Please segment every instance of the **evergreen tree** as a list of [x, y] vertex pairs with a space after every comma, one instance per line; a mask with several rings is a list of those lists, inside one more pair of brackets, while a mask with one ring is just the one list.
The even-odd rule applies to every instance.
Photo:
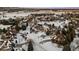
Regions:
[[65, 45], [63, 49], [63, 51], [71, 51], [70, 45]]
[[28, 51], [33, 51], [34, 50], [32, 42], [30, 41], [28, 45]]
[[0, 35], [2, 33], [2, 29], [0, 29]]
[[7, 31], [4, 27], [2, 31], [4, 32], [2, 33], [4, 33], [8, 32]]
[[24, 25], [22, 25], [22, 30], [26, 30], [26, 26]]

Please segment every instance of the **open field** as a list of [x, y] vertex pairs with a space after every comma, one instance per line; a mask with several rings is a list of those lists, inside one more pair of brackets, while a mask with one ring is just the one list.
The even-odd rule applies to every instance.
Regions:
[[37, 8], [35, 9], [31, 8], [27, 8], [11, 7], [1, 7], [0, 10], [0, 51], [79, 51], [79, 9], [41, 9]]

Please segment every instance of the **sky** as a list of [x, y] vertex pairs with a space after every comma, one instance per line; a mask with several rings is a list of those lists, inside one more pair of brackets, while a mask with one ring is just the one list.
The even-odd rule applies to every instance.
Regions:
[[0, 7], [79, 7], [79, 1], [77, 0], [0, 0]]

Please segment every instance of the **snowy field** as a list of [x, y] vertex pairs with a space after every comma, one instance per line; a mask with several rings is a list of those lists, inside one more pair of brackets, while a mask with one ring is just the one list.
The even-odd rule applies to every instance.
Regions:
[[[34, 33], [34, 32], [30, 33], [30, 26], [27, 27], [26, 30], [21, 30], [16, 34], [16, 38], [13, 38], [14, 41], [13, 41], [15, 43], [16, 40], [17, 40], [17, 44], [21, 44], [27, 42], [27, 40], [31, 39], [33, 42], [32, 44], [33, 44], [33, 47], [34, 47], [34, 51], [62, 51], [63, 47], [58, 47], [58, 45], [56, 43], [53, 43], [51, 41], [47, 42], [46, 43], [40, 44], [41, 41], [43, 41], [43, 40], [48, 40], [48, 39], [50, 40], [51, 38], [51, 37], [46, 35], [45, 32], [39, 31], [40, 32]], [[12, 12], [12, 13], [4, 13], [4, 15], [5, 17], [3, 17], [3, 15], [0, 15], [0, 20], [4, 19], [15, 18], [14, 16], [16, 16], [16, 17], [24, 17], [30, 15], [31, 13], [33, 13], [33, 12], [29, 12], [29, 13], [27, 12], [25, 13], [25, 12]], [[69, 20], [65, 20], [65, 21], [60, 21], [61, 20], [53, 21], [52, 22], [50, 21], [50, 22], [43, 22], [41, 21], [41, 22], [38, 22], [38, 24], [41, 24], [44, 25], [44, 23], [46, 23], [46, 24], [51, 24], [51, 25], [54, 24], [56, 27], [59, 27], [60, 26], [61, 28], [63, 28], [63, 26], [66, 24], [67, 26], [70, 21]], [[71, 47], [71, 50], [74, 50], [74, 47], [76, 47], [79, 44], [79, 42], [77, 42], [79, 40], [79, 38], [77, 37], [74, 38], [74, 41], [71, 43], [70, 47]], [[28, 44], [24, 44], [23, 45], [15, 48], [14, 47], [15, 51], [22, 51], [22, 48], [27, 51], [27, 48], [28, 48]], [[0, 29], [7, 28], [7, 27], [10, 27], [11, 25], [2, 25], [2, 24], [0, 24]], [[26, 41], [25, 38], [21, 36], [23, 34], [26, 35], [27, 39]], [[44, 39], [43, 37], [41, 37], [41, 35], [45, 35]], [[78, 43], [76, 44], [76, 42]], [[27, 34], [27, 33], [29, 33]], [[34, 12], [35, 13], [35, 12]], [[61, 14], [61, 13], [60, 13]], [[45, 26], [44, 27], [45, 27]], [[47, 27], [46, 27], [47, 28]], [[4, 42], [5, 43], [5, 42]], [[77, 50], [77, 49], [76, 50]], [[78, 50], [79, 50], [79, 49]]]

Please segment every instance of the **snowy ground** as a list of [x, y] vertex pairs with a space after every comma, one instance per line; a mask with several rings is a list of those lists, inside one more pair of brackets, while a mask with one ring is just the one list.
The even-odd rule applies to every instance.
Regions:
[[6, 28], [4, 29], [6, 29], [12, 25], [6, 25], [0, 24], [0, 29]]
[[[25, 12], [26, 13], [22, 12], [13, 12], [9, 13], [5, 13], [0, 15], [0, 20], [5, 19], [6, 20], [10, 18], [16, 19], [14, 18], [18, 17], [24, 17], [29, 15], [31, 13]], [[3, 18], [3, 16], [4, 16], [4, 17]]]
[[[17, 40], [17, 44], [21, 44], [28, 41], [24, 39], [26, 39], [21, 36], [21, 34], [27, 34], [27, 36], [26, 36], [28, 38], [28, 40], [31, 39], [33, 42], [34, 51], [62, 51], [63, 47], [58, 47], [57, 44], [53, 43], [51, 41], [50, 42], [48, 42], [41, 44], [39, 42], [43, 41], [43, 40], [51, 39], [50, 36], [47, 36], [43, 38], [43, 37], [41, 37], [41, 35], [47, 35], [44, 32], [42, 32], [41, 31], [37, 33], [34, 33], [34, 32], [30, 33], [30, 26], [28, 26], [26, 30], [22, 31], [21, 29], [19, 33], [18, 32], [16, 36], [17, 38], [13, 38], [15, 43], [15, 40]], [[30, 13], [17, 13], [17, 12], [14, 12], [14, 13], [7, 13], [5, 14], [6, 17], [3, 18], [2, 16], [4, 15], [0, 15], [0, 19], [9, 19], [9, 18], [14, 18], [15, 15], [16, 17], [21, 17], [21, 16], [23, 17], [29, 15]], [[65, 24], [68, 24], [70, 21], [66, 20], [66, 21], [53, 21], [53, 22], [38, 22], [38, 24], [44, 24], [44, 23], [47, 23], [47, 24], [54, 24], [56, 27], [59, 27], [60, 26], [62, 29]], [[74, 47], [76, 47], [79, 44], [79, 42], [76, 44], [77, 40], [79, 40], [79, 38], [78, 37], [74, 38], [74, 41], [71, 43], [71, 47], [73, 51]], [[28, 44], [25, 44], [19, 47], [16, 47], [15, 50], [17, 49], [18, 51], [21, 51], [21, 48], [25, 49], [27, 52]], [[2, 28], [6, 28], [9, 27], [10, 25], [7, 26], [7, 25], [4, 26], [4, 25], [1, 24], [0, 27], [2, 29]], [[27, 33], [28, 33], [28, 34]]]
[[[58, 48], [57, 44], [51, 42], [51, 41], [43, 44], [39, 44], [39, 42], [43, 41], [41, 40], [46, 40], [51, 38], [48, 36], [47, 36], [44, 38], [40, 37], [41, 35], [45, 35], [45, 33], [43, 32], [38, 32], [37, 34], [33, 33], [29, 33], [30, 30], [28, 26], [27, 29], [24, 31], [20, 31], [20, 33], [25, 34], [28, 32], [28, 36], [27, 34], [28, 39], [32, 39], [33, 43], [34, 50], [37, 51], [61, 51], [62, 49], [63, 48]], [[18, 44], [25, 42], [24, 40], [25, 39], [21, 37], [19, 33], [17, 35]], [[27, 50], [27, 45], [23, 45], [22, 47], [26, 50]]]

